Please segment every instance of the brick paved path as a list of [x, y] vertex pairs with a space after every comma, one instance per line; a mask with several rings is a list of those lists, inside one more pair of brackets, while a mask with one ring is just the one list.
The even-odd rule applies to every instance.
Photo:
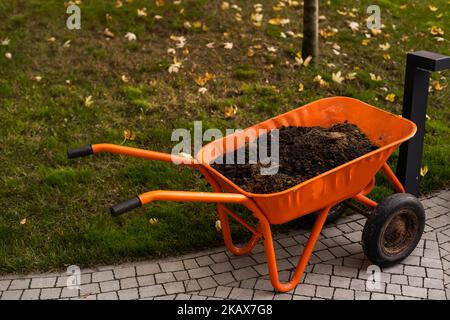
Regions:
[[[366, 290], [367, 268], [370, 264], [364, 256], [360, 242], [362, 229], [365, 221], [363, 216], [356, 214], [338, 221], [337, 225], [331, 225], [324, 229], [301, 283], [292, 292], [280, 294], [273, 291], [268, 275], [263, 248], [259, 243], [255, 248], [252, 254], [239, 257], [232, 256], [224, 247], [163, 260], [133, 263], [116, 266], [107, 266], [82, 270], [81, 283], [81, 290], [67, 289], [65, 274], [46, 274], [22, 276], [10, 275], [0, 276], [0, 299], [208, 299], [393, 299], [450, 299], [450, 189], [433, 195], [422, 200], [427, 216], [425, 232], [417, 249], [401, 264], [382, 271], [380, 288], [372, 291]], [[298, 231], [275, 237], [280, 278], [285, 281], [297, 262], [300, 251], [306, 240], [307, 231]]]

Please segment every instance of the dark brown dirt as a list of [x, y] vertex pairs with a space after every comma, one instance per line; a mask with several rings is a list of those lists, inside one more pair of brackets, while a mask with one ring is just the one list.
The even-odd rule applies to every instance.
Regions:
[[[260, 171], [262, 166], [260, 163], [254, 164], [248, 164], [249, 148], [247, 143], [245, 149], [246, 159], [244, 164], [212, 164], [213, 167], [246, 191], [254, 193], [272, 193], [282, 191], [361, 156], [377, 148], [356, 125], [347, 123], [338, 123], [329, 128], [317, 127], [297, 127], [291, 126], [281, 128], [279, 132], [279, 164], [278, 173], [271, 175], [262, 175]], [[270, 143], [267, 150], [270, 157]], [[236, 159], [237, 151], [233, 153]]]

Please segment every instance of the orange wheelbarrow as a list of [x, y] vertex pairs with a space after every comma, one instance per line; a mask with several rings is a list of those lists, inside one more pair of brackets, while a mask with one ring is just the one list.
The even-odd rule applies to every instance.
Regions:
[[[242, 255], [251, 251], [262, 236], [268, 267], [272, 285], [278, 291], [284, 292], [291, 290], [297, 285], [303, 274], [331, 207], [348, 199], [352, 199], [375, 209], [368, 218], [363, 231], [362, 241], [364, 253], [374, 263], [382, 267], [393, 265], [408, 256], [415, 248], [423, 233], [425, 217], [423, 207], [415, 197], [405, 193], [404, 188], [386, 162], [397, 147], [416, 133], [415, 123], [387, 112], [355, 99], [344, 97], [332, 97], [316, 101], [265, 121], [244, 130], [214, 141], [206, 145], [192, 158], [109, 144], [96, 144], [68, 151], [69, 158], [73, 158], [101, 152], [107, 152], [186, 165], [197, 168], [211, 185], [214, 192], [167, 191], [161, 190], [144, 193], [135, 198], [118, 204], [111, 207], [111, 213], [115, 216], [157, 200], [164, 201], [216, 202], [225, 245], [234, 255]], [[253, 194], [243, 190], [209, 165], [217, 157], [243, 146], [246, 136], [249, 140], [258, 138], [258, 130], [263, 129], [268, 130], [285, 126], [317, 126], [328, 127], [346, 121], [357, 125], [378, 148], [371, 152], [295, 186], [280, 192], [268, 194]], [[290, 281], [282, 284], [279, 279], [271, 229], [271, 224], [282, 224], [316, 211], [320, 212], [315, 220], [312, 230]], [[375, 183], [375, 175], [381, 169], [397, 193], [385, 199], [379, 204], [367, 197]], [[252, 233], [252, 237], [247, 244], [240, 246], [233, 245], [228, 218], [232, 217]], [[241, 204], [250, 210], [259, 221], [255, 228], [227, 207], [227, 203]]]

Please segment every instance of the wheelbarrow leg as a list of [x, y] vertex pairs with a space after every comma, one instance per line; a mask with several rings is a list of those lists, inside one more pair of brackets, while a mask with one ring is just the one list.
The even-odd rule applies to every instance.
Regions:
[[233, 254], [238, 255], [243, 255], [250, 252], [254, 248], [261, 236], [261, 233], [256, 230], [252, 230], [243, 223], [243, 221], [238, 221], [245, 226], [253, 233], [251, 238], [247, 244], [240, 247], [233, 244], [231, 233], [227, 211], [230, 211], [223, 205], [218, 203], [217, 207], [219, 218], [221, 222], [222, 232], [224, 242], [226, 246]]
[[293, 275], [289, 281], [285, 283], [280, 283], [276, 260], [275, 251], [274, 249], [272, 235], [269, 222], [265, 219], [260, 220], [261, 222], [261, 228], [264, 238], [264, 243], [267, 261], [271, 283], [276, 290], [280, 292], [286, 292], [291, 290], [296, 287], [302, 276], [307, 265], [315, 245], [320, 234], [331, 206], [322, 210], [317, 217], [308, 240], [301, 256], [299, 260]]

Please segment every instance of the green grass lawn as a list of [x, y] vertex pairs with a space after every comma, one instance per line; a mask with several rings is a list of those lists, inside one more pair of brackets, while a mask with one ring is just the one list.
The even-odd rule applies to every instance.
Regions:
[[[294, 67], [302, 40], [295, 35], [302, 30], [302, 7], [277, 5], [277, 1], [232, 1], [228, 10], [222, 10], [220, 1], [193, 0], [165, 1], [164, 7], [147, 0], [123, 1], [123, 5], [117, 9], [115, 1], [83, 0], [81, 4], [81, 30], [67, 30], [66, 25], [67, 16], [64, 1], [12, 0], [0, 2], [0, 65], [0, 197], [2, 208], [0, 218], [0, 272], [21, 272], [57, 269], [73, 264], [84, 266], [163, 256], [222, 244], [221, 234], [215, 228], [216, 215], [214, 205], [193, 203], [155, 203], [118, 219], [111, 218], [108, 211], [109, 206], [143, 192], [158, 189], [210, 191], [206, 183], [196, 171], [167, 164], [111, 155], [105, 155], [69, 161], [66, 156], [67, 148], [98, 142], [123, 143], [126, 128], [136, 133], [133, 141], [125, 141], [124, 145], [169, 152], [174, 144], [170, 138], [174, 128], [191, 128], [194, 120], [202, 120], [204, 128], [242, 128], [323, 97], [341, 95], [353, 97], [398, 114], [401, 110], [406, 52], [425, 49], [450, 55], [450, 3], [446, 0], [431, 1], [437, 10], [422, 1], [375, 1], [381, 8], [382, 32], [366, 41], [366, 7], [374, 1], [321, 1], [321, 11], [320, 64]], [[431, 80], [440, 83], [430, 92], [424, 162], [429, 171], [421, 180], [421, 189], [426, 193], [446, 186], [450, 180], [450, 93], [449, 72], [434, 73]], [[263, 4], [263, 18], [261, 27], [254, 26], [251, 19], [255, 3]], [[374, 191], [374, 198], [379, 200], [390, 192], [381, 178], [381, 183]], [[355, 78], [339, 84], [331, 79], [339, 70], [343, 76], [353, 72]], [[206, 94], [198, 92], [206, 71], [215, 77], [205, 84]], [[291, 19], [285, 26], [270, 24], [269, 20], [278, 17]], [[441, 28], [443, 41], [437, 41], [430, 31], [433, 26]], [[182, 63], [179, 72], [169, 73], [174, 57]], [[185, 36], [184, 48], [176, 48], [177, 42], [173, 36]], [[245, 238], [245, 232], [235, 227], [234, 234], [239, 241]], [[353, 32], [348, 25], [351, 20], [359, 23], [359, 30]], [[137, 41], [129, 41], [124, 37], [127, 32], [135, 33]], [[312, 81], [320, 74], [328, 86]], [[228, 118], [229, 108], [237, 106], [237, 113]], [[396, 94], [392, 103], [384, 98], [389, 94]], [[145, 16], [138, 16], [137, 10], [147, 8]], [[391, 46], [384, 52], [379, 46], [387, 43]], [[158, 218], [158, 223], [150, 225], [149, 218]], [[233, 43], [232, 49], [224, 49], [224, 43]], [[105, 27], [115, 36], [107, 38]], [[241, 11], [231, 7], [238, 2]]]

